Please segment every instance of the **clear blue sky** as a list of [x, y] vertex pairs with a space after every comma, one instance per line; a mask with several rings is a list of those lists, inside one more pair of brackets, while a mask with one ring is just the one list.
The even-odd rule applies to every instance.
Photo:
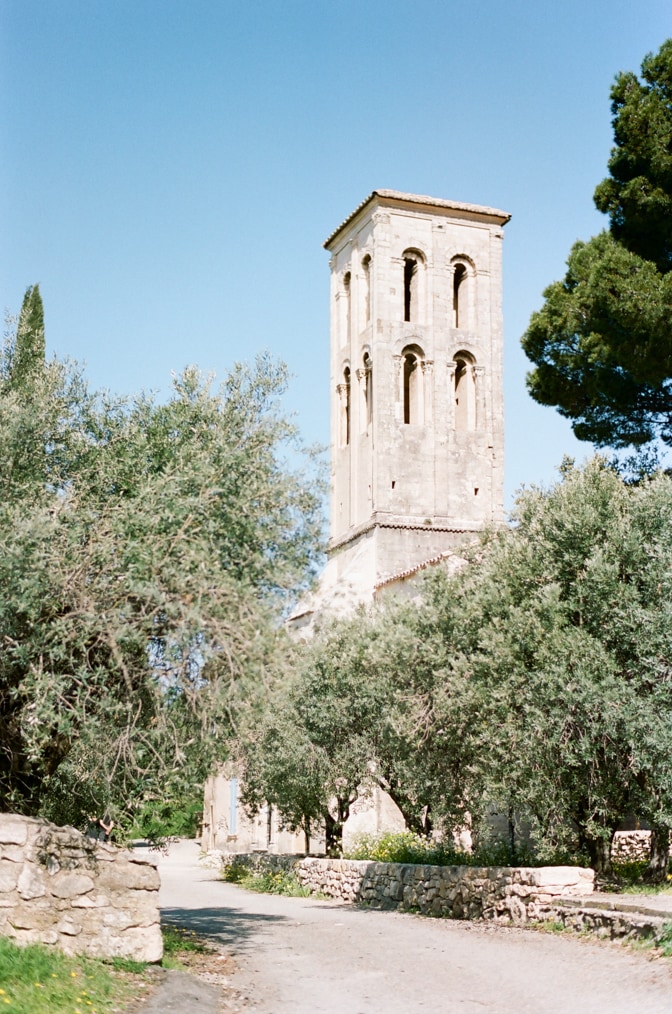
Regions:
[[389, 188], [499, 207], [513, 214], [505, 233], [504, 307], [506, 352], [507, 504], [520, 484], [551, 481], [564, 452], [583, 458], [588, 451], [554, 410], [534, 405], [524, 387], [527, 365], [518, 341], [547, 284], [562, 275], [571, 243], [600, 231], [605, 222], [592, 205], [592, 191], [604, 174], [612, 140], [608, 90], [618, 70], [639, 70], [643, 56], [672, 35], [670, 0], [566, 0], [562, 3], [435, 0], [247, 0], [0, 0], [0, 303], [16, 313], [27, 285], [39, 282], [45, 305], [48, 350], [85, 362], [90, 382], [120, 393], [168, 389], [171, 372], [191, 362], [222, 377], [233, 362], [267, 348], [288, 363], [294, 378], [286, 401], [308, 442], [328, 443], [328, 257], [321, 242], [373, 188]]

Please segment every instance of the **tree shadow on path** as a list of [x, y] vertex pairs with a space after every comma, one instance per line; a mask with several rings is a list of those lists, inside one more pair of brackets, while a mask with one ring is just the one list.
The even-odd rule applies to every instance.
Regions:
[[240, 909], [224, 907], [191, 909], [179, 907], [166, 907], [161, 910], [162, 923], [178, 926], [195, 932], [200, 938], [212, 940], [238, 951], [246, 950], [248, 942], [253, 935], [274, 924], [291, 923], [291, 920], [283, 916], [249, 913]]

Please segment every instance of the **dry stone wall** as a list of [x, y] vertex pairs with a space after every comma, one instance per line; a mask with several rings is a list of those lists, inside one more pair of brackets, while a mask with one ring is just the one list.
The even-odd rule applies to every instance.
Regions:
[[586, 896], [594, 891], [594, 870], [578, 867], [512, 868], [500, 867], [438, 866], [362, 861], [263, 855], [237, 856], [221, 857], [218, 861], [246, 866], [256, 872], [264, 870], [292, 870], [302, 884], [310, 890], [346, 902], [363, 902], [375, 907], [405, 909], [432, 915], [460, 919], [486, 919], [504, 922], [522, 922], [539, 918], [539, 911], [561, 898]]
[[55, 946], [68, 954], [85, 954], [96, 957], [125, 957], [154, 963], [162, 958], [162, 949], [158, 902], [159, 874], [154, 864], [128, 850], [90, 840], [74, 828], [57, 826], [45, 821], [9, 814], [0, 814], [0, 935], [11, 937], [19, 944], [37, 942]]
[[302, 884], [310, 889], [344, 901], [362, 901], [378, 907], [397, 907], [430, 915], [461, 919], [486, 919], [507, 922], [522, 922], [535, 917], [538, 906], [561, 896], [577, 896], [591, 893], [595, 887], [593, 870], [576, 867], [520, 868], [412, 865], [349, 860], [328, 860], [306, 858], [297, 863], [296, 872]]

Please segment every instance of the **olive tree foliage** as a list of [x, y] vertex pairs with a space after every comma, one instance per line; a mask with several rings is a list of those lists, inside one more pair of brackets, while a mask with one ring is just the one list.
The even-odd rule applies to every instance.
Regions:
[[492, 535], [472, 564], [450, 581], [438, 575], [428, 586], [429, 600], [441, 618], [434, 631], [444, 643], [450, 671], [463, 675], [458, 706], [468, 747], [467, 796], [479, 794], [531, 820], [542, 853], [579, 848], [597, 871], [608, 872], [612, 833], [630, 812], [649, 822], [660, 840], [667, 840], [672, 821], [672, 483], [666, 476], [630, 487], [598, 458], [581, 470], [566, 462], [561, 482], [549, 490], [524, 490], [517, 502], [514, 530]]
[[0, 366], [0, 631], [0, 808], [72, 820], [105, 804], [128, 809], [143, 794], [202, 779], [215, 757], [222, 759], [238, 720], [260, 700], [269, 667], [285, 647], [280, 621], [289, 600], [307, 584], [317, 559], [321, 526], [319, 492], [309, 457], [291, 469], [284, 456], [298, 437], [278, 405], [286, 380], [285, 369], [262, 355], [253, 366], [237, 365], [218, 390], [193, 368], [177, 378], [165, 404], [145, 395], [128, 402], [91, 394], [75, 367], [44, 360], [17, 384], [15, 364], [20, 361], [20, 329], [6, 341]]
[[576, 436], [600, 446], [639, 447], [655, 440], [672, 444], [672, 341], [669, 324], [672, 309], [672, 40], [665, 41], [658, 52], [643, 60], [641, 80], [631, 72], [618, 74], [611, 92], [615, 144], [609, 162], [609, 175], [595, 190], [596, 207], [609, 216], [610, 229], [572, 248], [564, 280], [552, 283], [544, 292], [545, 304], [532, 318], [521, 344], [535, 366], [528, 378], [529, 391], [538, 402], [554, 406], [571, 421]]
[[301, 819], [341, 821], [358, 795], [374, 784], [386, 789], [398, 805], [410, 829], [447, 835], [468, 826], [477, 838], [493, 809], [510, 817], [513, 840], [516, 822], [530, 826], [539, 857], [584, 856], [601, 874], [609, 871], [612, 834], [623, 819], [633, 813], [653, 827], [651, 877], [664, 876], [672, 817], [672, 479], [662, 475], [630, 486], [598, 457], [580, 469], [566, 461], [560, 481], [550, 489], [525, 489], [518, 498], [513, 528], [488, 533], [466, 553], [469, 562], [452, 576], [439, 569], [420, 586], [418, 601], [390, 599], [373, 611], [333, 624], [300, 653], [295, 682], [258, 727], [248, 765], [257, 805], [263, 798], [276, 804], [293, 826], [305, 826]]
[[254, 811], [265, 801], [277, 807], [286, 826], [293, 830], [302, 829], [307, 839], [316, 832], [325, 832], [327, 853], [337, 855], [341, 853], [343, 826], [355, 802], [367, 794], [373, 782], [371, 767], [372, 735], [386, 704], [380, 682], [369, 679], [367, 644], [363, 639], [349, 640], [344, 633], [356, 623], [345, 621], [308, 645], [297, 646], [293, 665], [294, 675], [290, 684], [280, 688], [277, 699], [273, 701], [264, 721], [244, 738], [242, 748], [244, 779], [243, 799], [249, 810]]
[[[426, 836], [433, 832], [435, 814], [440, 828], [464, 823], [467, 801], [461, 769], [466, 757], [462, 717], [457, 709], [459, 674], [450, 681], [445, 668], [445, 649], [427, 638], [430, 622], [421, 620], [414, 604], [402, 603], [326, 623], [309, 644], [296, 646], [292, 683], [281, 686], [264, 719], [241, 737], [241, 757], [244, 774], [243, 800], [252, 813], [266, 802], [277, 807], [286, 827], [309, 834], [325, 833], [328, 854], [339, 855], [342, 849], [343, 827], [356, 801], [370, 799], [373, 787], [384, 789], [398, 806], [409, 829]], [[444, 727], [437, 730], [439, 715]]]

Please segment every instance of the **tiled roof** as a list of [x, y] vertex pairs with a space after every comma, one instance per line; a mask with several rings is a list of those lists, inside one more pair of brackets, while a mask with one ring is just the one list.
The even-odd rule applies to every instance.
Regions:
[[489, 216], [501, 220], [502, 225], [510, 220], [510, 214], [499, 209], [467, 203], [446, 200], [425, 195], [412, 194], [386, 189], [378, 189], [371, 192], [337, 228], [332, 232], [323, 245], [326, 249], [336, 236], [370, 201], [377, 197], [434, 207], [443, 208], [455, 211]]

